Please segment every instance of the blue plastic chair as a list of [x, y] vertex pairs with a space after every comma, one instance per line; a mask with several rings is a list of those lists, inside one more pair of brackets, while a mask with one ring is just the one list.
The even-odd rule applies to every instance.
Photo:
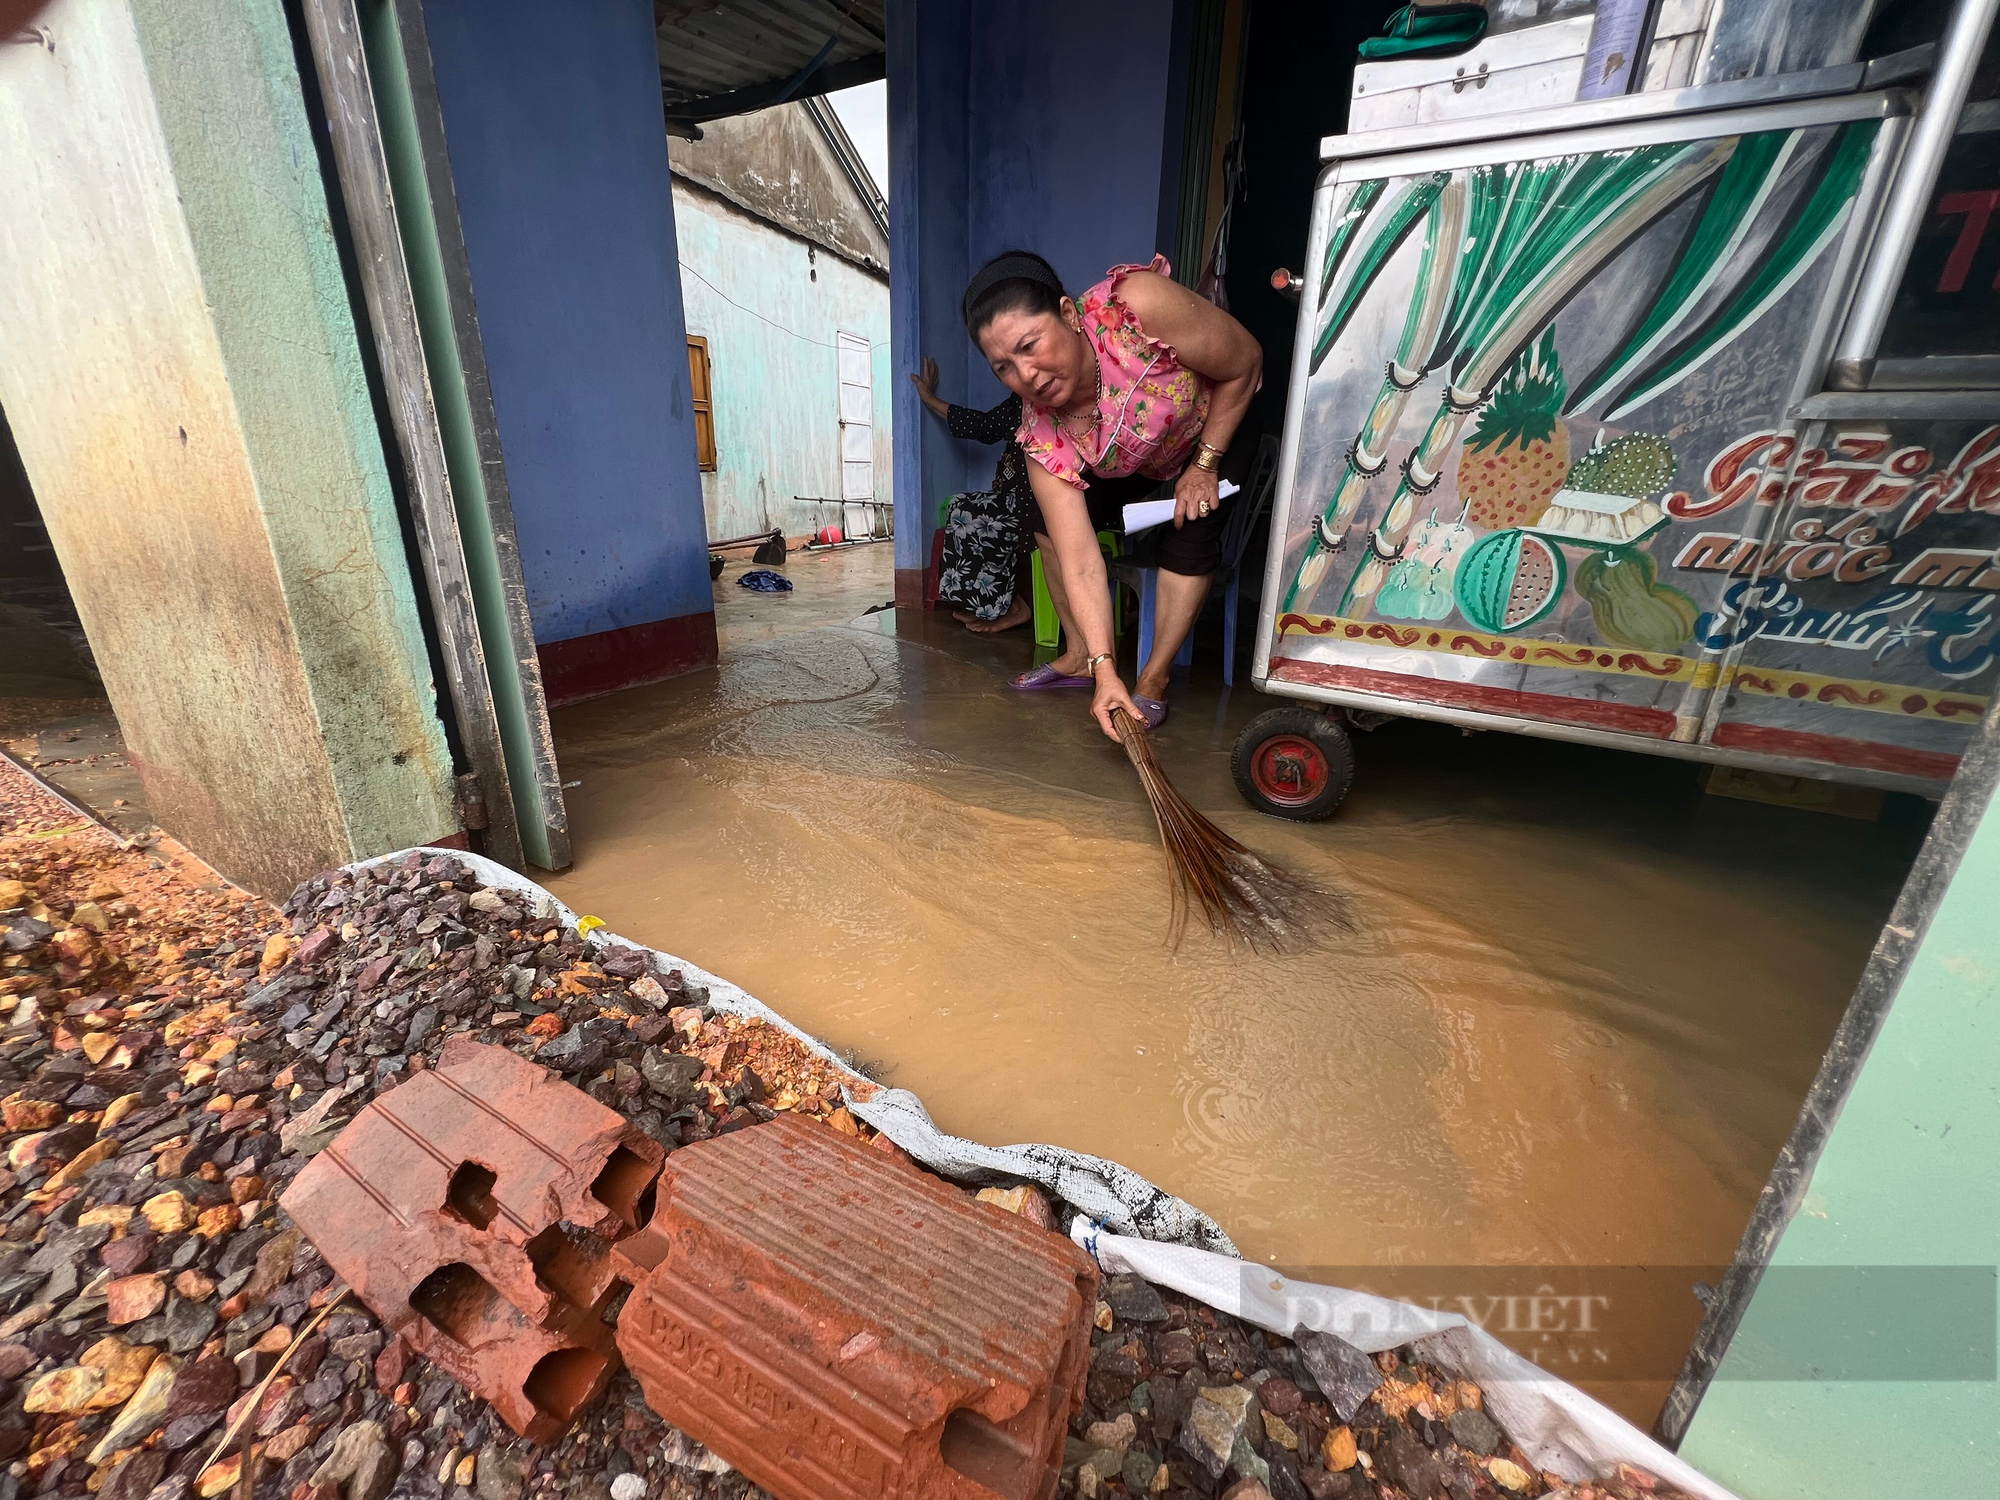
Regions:
[[[1262, 437], [1249, 476], [1226, 517], [1222, 540], [1223, 564], [1211, 580], [1211, 589], [1219, 585], [1223, 591], [1224, 625], [1224, 683], [1232, 688], [1244, 556], [1257, 521], [1272, 503], [1280, 445], [1274, 435]], [[1139, 597], [1137, 662], [1140, 669], [1151, 658], [1158, 569], [1124, 564], [1118, 570], [1120, 577], [1135, 587]], [[1191, 667], [1193, 660], [1193, 630], [1174, 659], [1176, 667]]]

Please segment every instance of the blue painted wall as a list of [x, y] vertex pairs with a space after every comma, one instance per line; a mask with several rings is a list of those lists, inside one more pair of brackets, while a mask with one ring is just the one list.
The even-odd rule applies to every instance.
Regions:
[[[1010, 6], [975, 5], [966, 0], [891, 0], [889, 47], [891, 146], [891, 293], [897, 370], [911, 370], [925, 352], [940, 361], [942, 395], [969, 404], [992, 404], [1005, 394], [963, 332], [958, 301], [971, 270], [1005, 248], [1039, 250], [1077, 291], [1091, 284], [1113, 263], [1146, 261], [1158, 246], [1168, 187], [1178, 179], [1178, 137], [1167, 125], [1181, 87], [1173, 68], [1177, 37], [1174, 0], [1029, 0]], [[939, 499], [960, 488], [983, 488], [990, 480], [996, 450], [954, 443], [900, 380], [895, 418], [898, 573], [925, 567]]]
[[711, 610], [701, 494], [696, 464], [672, 199], [650, 0], [578, 0], [557, 8], [529, 0], [423, 0], [537, 641], [544, 644]]

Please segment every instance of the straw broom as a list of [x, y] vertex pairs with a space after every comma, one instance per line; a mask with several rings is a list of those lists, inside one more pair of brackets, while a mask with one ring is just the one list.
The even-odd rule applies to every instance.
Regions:
[[1168, 866], [1171, 903], [1169, 946], [1178, 946], [1191, 905], [1198, 910], [1214, 934], [1258, 948], [1281, 949], [1294, 944], [1314, 929], [1348, 931], [1351, 926], [1344, 899], [1262, 859], [1197, 811], [1173, 785], [1158, 762], [1147, 730], [1122, 709], [1112, 710], [1113, 722], [1128, 756], [1137, 771], [1156, 818]]

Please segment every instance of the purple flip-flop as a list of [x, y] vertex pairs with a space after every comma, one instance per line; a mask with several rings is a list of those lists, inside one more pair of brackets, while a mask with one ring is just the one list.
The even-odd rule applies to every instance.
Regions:
[[1157, 729], [1167, 716], [1168, 707], [1165, 702], [1148, 698], [1135, 693], [1131, 695], [1133, 704], [1139, 709], [1142, 720], [1149, 731]]
[[1021, 691], [1037, 691], [1054, 688], [1085, 687], [1093, 686], [1093, 679], [1087, 676], [1069, 675], [1058, 672], [1049, 664], [1044, 664], [1016, 676], [1011, 682], [1013, 689]]

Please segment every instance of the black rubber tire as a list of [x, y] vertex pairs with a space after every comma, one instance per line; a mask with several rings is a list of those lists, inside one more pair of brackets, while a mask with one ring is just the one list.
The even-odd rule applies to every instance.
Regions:
[[[1237, 789], [1252, 808], [1267, 815], [1300, 822], [1321, 821], [1331, 816], [1345, 798], [1354, 778], [1354, 752], [1345, 726], [1333, 717], [1303, 706], [1287, 706], [1267, 711], [1250, 722], [1239, 736], [1232, 751], [1231, 768]], [[1305, 757], [1306, 763], [1297, 774], [1298, 788], [1289, 796], [1280, 795], [1263, 783], [1273, 781], [1271, 759], [1264, 759], [1268, 749], [1269, 757], [1282, 756], [1295, 767]], [[1323, 763], [1314, 767], [1309, 758], [1316, 751]], [[1274, 742], [1292, 741], [1289, 748]]]

